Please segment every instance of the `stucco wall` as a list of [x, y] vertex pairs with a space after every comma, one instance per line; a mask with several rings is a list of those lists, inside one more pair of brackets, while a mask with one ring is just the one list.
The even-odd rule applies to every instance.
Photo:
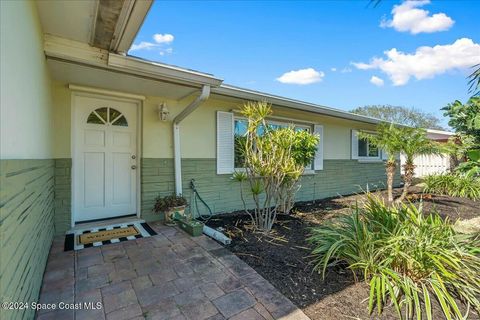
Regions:
[[[54, 142], [53, 113], [51, 95], [51, 82], [43, 50], [43, 35], [34, 1], [0, 1], [1, 23], [2, 33], [0, 47], [1, 71], [0, 148], [0, 196], [0, 302], [37, 302], [43, 274], [54, 232], [54, 172], [53, 149]], [[35, 311], [29, 309], [9, 311], [0, 309], [0, 319], [32, 319]]]
[[1, 123], [0, 148], [1, 159], [45, 159], [52, 158], [53, 152], [53, 138], [51, 98], [51, 83], [43, 50], [43, 36], [34, 1], [0, 1], [1, 9], [1, 28], [2, 32], [0, 46], [1, 72], [1, 100], [0, 119]]
[[[201, 158], [210, 159], [216, 157], [216, 111], [222, 111], [239, 110], [243, 102], [241, 100], [221, 99], [217, 96], [213, 96], [185, 119], [181, 124], [181, 149], [183, 158]], [[188, 105], [193, 98], [178, 101], [165, 98], [148, 96], [143, 103], [143, 134], [142, 138], [143, 158], [173, 158], [172, 119]], [[274, 106], [273, 116], [283, 117], [312, 122], [324, 125], [324, 159], [339, 160], [350, 159], [351, 129], [374, 129], [373, 125], [294, 110]], [[71, 158], [70, 130], [71, 114], [71, 94], [66, 83], [53, 82], [53, 103], [55, 111], [54, 121], [55, 135], [55, 141], [54, 158]], [[166, 101], [170, 112], [170, 121], [164, 122], [158, 120], [157, 105]]]

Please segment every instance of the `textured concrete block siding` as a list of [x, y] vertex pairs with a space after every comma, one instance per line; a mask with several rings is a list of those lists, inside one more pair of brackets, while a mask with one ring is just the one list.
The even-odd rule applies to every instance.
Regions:
[[[0, 167], [0, 250], [1, 254], [0, 263], [0, 302], [7, 302], [12, 301], [23, 302], [37, 301], [46, 262], [54, 233], [54, 160], [0, 160]], [[33, 319], [34, 313], [31, 309], [12, 311], [8, 311], [0, 309], [0, 319]]]
[[55, 235], [62, 235], [71, 228], [71, 174], [72, 160], [68, 157], [63, 159], [55, 159], [55, 213], [54, 217], [55, 231]]
[[[324, 170], [318, 172], [314, 175], [307, 175], [303, 177], [301, 183], [302, 187], [297, 194], [296, 201], [304, 201], [354, 193], [367, 189], [367, 183], [369, 189], [384, 188], [386, 184], [385, 168], [382, 162], [361, 163], [355, 160], [324, 160]], [[191, 202], [190, 180], [195, 179], [199, 193], [215, 213], [226, 212], [242, 209], [243, 205], [240, 196], [240, 184], [232, 180], [230, 175], [216, 175], [216, 159], [182, 159], [183, 194]], [[175, 190], [174, 185], [173, 159], [159, 159], [147, 158], [142, 160], [142, 217], [147, 220], [155, 220], [163, 217], [152, 213], [155, 196], [172, 194]], [[395, 179], [396, 183], [400, 183], [400, 172], [398, 169]], [[248, 194], [247, 184], [243, 190]], [[253, 203], [249, 201], [247, 206], [251, 207]], [[251, 200], [247, 195], [246, 199]]]

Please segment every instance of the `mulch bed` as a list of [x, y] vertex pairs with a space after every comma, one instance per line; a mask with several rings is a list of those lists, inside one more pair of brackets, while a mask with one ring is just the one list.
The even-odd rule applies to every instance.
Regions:
[[[224, 233], [232, 238], [232, 244], [226, 247], [252, 267], [301, 309], [312, 319], [394, 319], [398, 318], [392, 307], [387, 307], [381, 316], [368, 314], [368, 286], [360, 281], [356, 282], [352, 273], [344, 266], [338, 266], [328, 269], [324, 279], [314, 269], [314, 263], [311, 253], [312, 249], [306, 240], [309, 235], [311, 228], [335, 216], [351, 212], [351, 208], [358, 201], [362, 201], [362, 194], [353, 196], [333, 198], [308, 202], [298, 203], [294, 209], [292, 215], [280, 215], [271, 233], [267, 235], [252, 231], [249, 217], [241, 212], [220, 215], [210, 219], [207, 225], [214, 228], [220, 227], [224, 228]], [[434, 206], [442, 217], [448, 216], [451, 220], [462, 219], [469, 219], [480, 215], [480, 203], [464, 199], [432, 195], [429, 199], [424, 199], [424, 206], [428, 211]], [[434, 319], [443, 319], [441, 312], [436, 308]]]

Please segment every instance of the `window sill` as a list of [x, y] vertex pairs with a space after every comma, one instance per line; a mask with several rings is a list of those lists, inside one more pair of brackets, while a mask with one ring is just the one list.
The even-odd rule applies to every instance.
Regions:
[[304, 171], [302, 175], [302, 176], [309, 175], [314, 175], [316, 174], [315, 170], [311, 169], [307, 170], [304, 170]]
[[385, 161], [381, 159], [380, 159], [358, 159], [358, 162], [361, 163], [380, 163]]

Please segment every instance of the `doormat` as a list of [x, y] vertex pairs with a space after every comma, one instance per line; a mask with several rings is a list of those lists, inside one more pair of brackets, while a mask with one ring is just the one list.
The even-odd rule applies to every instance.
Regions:
[[140, 238], [149, 237], [157, 234], [147, 223], [141, 222], [135, 222], [133, 223], [117, 224], [99, 227], [93, 227], [89, 229], [78, 230], [72, 233], [66, 234], [65, 239], [64, 251], [79, 250], [90, 247], [96, 247], [109, 244], [138, 239]]
[[115, 228], [111, 230], [100, 231], [94, 232], [90, 232], [79, 235], [78, 242], [85, 245], [90, 243], [106, 241], [106, 240], [117, 239], [122, 237], [135, 236], [139, 234], [138, 230], [133, 226], [129, 227], [123, 228]]

